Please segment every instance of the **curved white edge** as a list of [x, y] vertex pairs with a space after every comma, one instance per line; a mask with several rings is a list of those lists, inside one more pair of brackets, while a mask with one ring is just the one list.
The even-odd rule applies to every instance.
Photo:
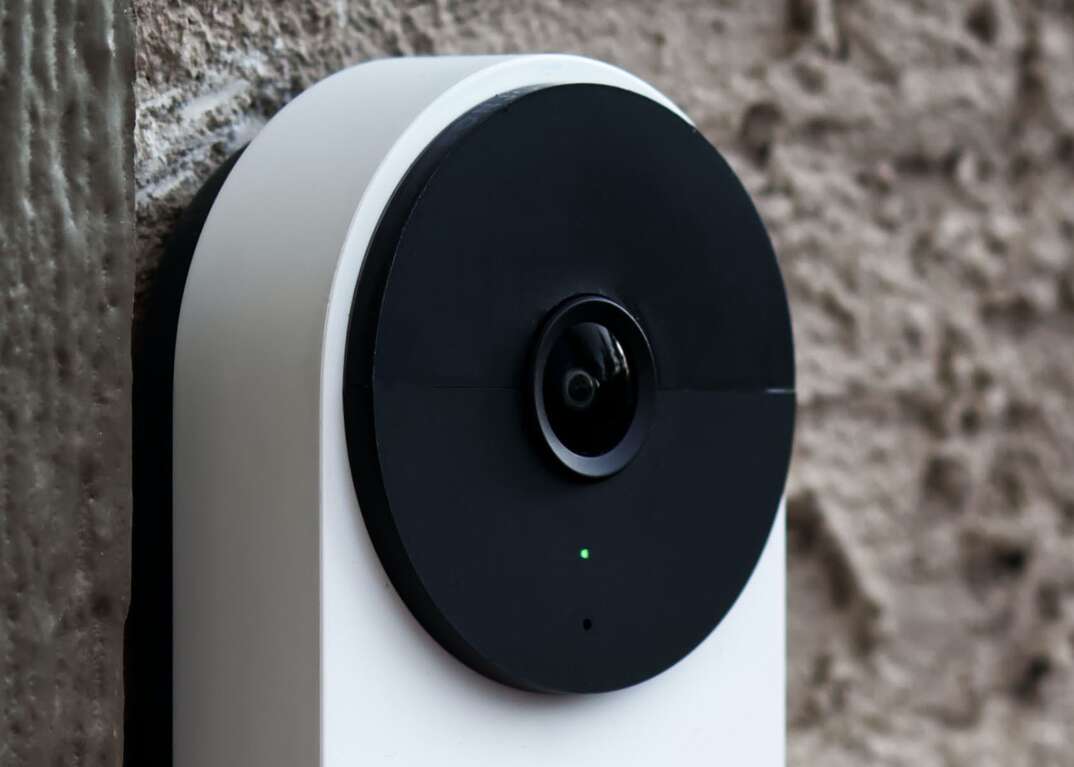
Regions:
[[621, 693], [583, 697], [541, 696], [509, 690], [461, 666], [424, 632], [398, 598], [373, 551], [358, 508], [346, 455], [341, 392], [345, 338], [354, 286], [379, 215], [408, 167], [433, 137], [473, 106], [515, 88], [568, 83], [600, 83], [636, 91], [686, 116], [649, 85], [613, 66], [573, 56], [409, 58], [369, 62], [331, 76], [299, 96], [269, 122], [233, 168], [206, 222], [187, 281], [176, 351], [174, 467], [175, 765], [181, 767], [247, 764], [274, 765], [489, 764], [681, 764], [736, 763], [770, 767], [783, 763], [783, 513], [746, 590], [716, 632], [682, 663], [653, 680]]

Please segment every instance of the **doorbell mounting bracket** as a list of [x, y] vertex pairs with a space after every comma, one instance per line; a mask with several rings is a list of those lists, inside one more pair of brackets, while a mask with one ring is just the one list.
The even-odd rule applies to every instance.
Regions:
[[301, 94], [207, 182], [182, 221], [157, 278], [136, 350], [134, 591], [128, 631], [127, 764], [171, 756], [176, 767], [429, 764], [456, 765], [780, 765], [784, 758], [784, 539], [782, 501], [794, 423], [794, 365], [789, 312], [778, 265], [761, 219], [731, 168], [678, 108], [651, 86], [612, 66], [571, 55], [404, 58], [371, 62], [337, 73]]

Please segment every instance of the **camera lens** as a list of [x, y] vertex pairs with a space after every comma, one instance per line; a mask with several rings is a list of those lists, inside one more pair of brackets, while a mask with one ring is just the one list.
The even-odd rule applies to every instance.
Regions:
[[640, 450], [647, 431], [655, 388], [655, 368], [648, 341], [637, 320], [619, 304], [603, 296], [585, 295], [570, 299], [551, 312], [538, 336], [534, 359], [533, 398], [538, 423], [543, 440], [563, 465], [580, 475], [592, 478], [606, 477], [624, 468]]
[[565, 329], [552, 346], [544, 372], [543, 389], [544, 403], [551, 427], [562, 443], [570, 450], [582, 456], [599, 456], [612, 450], [626, 434], [633, 420], [636, 408], [637, 388], [626, 353], [620, 341], [606, 326], [596, 322], [580, 322]]

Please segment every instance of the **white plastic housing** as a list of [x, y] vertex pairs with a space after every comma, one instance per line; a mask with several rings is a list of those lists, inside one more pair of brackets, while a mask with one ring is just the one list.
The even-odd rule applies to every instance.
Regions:
[[637, 78], [603, 63], [570, 56], [408, 58], [370, 62], [333, 75], [302, 94], [272, 119], [239, 159], [216, 200], [197, 246], [183, 300], [176, 353], [174, 408], [174, 749], [175, 767], [343, 767], [401, 765], [546, 767], [550, 765], [742, 765], [772, 767], [784, 764], [784, 513], [780, 512], [761, 560], [733, 610], [698, 649], [666, 673], [628, 690], [594, 696], [552, 696], [517, 691], [483, 678], [442, 649], [420, 626], [394, 591], [371, 545], [355, 495], [346, 450], [341, 396], [345, 338], [354, 286], [373, 230], [396, 185], [425, 146], [454, 119], [492, 96], [521, 87], [571, 83], [607, 84], [636, 92], [679, 112], [666, 98]]

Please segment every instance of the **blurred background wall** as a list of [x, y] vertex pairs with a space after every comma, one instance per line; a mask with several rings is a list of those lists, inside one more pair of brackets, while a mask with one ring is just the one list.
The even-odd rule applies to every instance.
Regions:
[[[772, 232], [791, 295], [796, 331], [801, 409], [789, 496], [789, 748], [791, 765], [1071, 766], [1074, 749], [1074, 4], [1067, 0], [554, 0], [393, 2], [389, 0], [134, 0], [133, 18], [119, 0], [0, 0], [0, 694], [0, 765], [119, 764], [121, 739], [121, 629], [126, 607], [129, 523], [129, 324], [161, 253], [163, 238], [206, 175], [300, 90], [342, 66], [380, 56], [467, 52], [568, 51], [608, 59], [653, 82], [683, 106], [744, 179]], [[130, 174], [131, 81], [135, 109], [133, 183]], [[132, 25], [137, 34], [136, 75], [130, 68]]]

